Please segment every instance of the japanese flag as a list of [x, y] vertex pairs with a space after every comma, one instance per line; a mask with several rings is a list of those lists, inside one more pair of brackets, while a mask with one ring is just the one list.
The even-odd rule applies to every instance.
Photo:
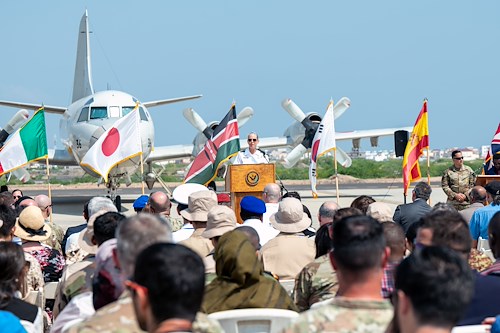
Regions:
[[104, 133], [100, 137], [88, 151], [83, 158], [80, 165], [87, 167], [102, 176], [105, 182], [107, 182], [109, 173], [113, 167], [142, 153], [141, 139], [139, 129], [139, 123], [140, 121], [139, 114], [137, 107], [124, 117], [116, 121], [114, 125]]

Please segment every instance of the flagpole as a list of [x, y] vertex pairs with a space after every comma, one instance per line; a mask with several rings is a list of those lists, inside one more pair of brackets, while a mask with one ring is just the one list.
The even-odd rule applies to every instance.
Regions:
[[[52, 201], [51, 192], [50, 177], [50, 173], [49, 168], [50, 170], [48, 154], [46, 157], [46, 171], [47, 175], [48, 189], [48, 194], [50, 201], [51, 203]], [[50, 222], [52, 222], [52, 214], [50, 214]]]
[[335, 147], [334, 152], [334, 165], [335, 175], [336, 191], [337, 203], [340, 203], [339, 192], [338, 172], [337, 164], [336, 149]]
[[[427, 150], [427, 182], [430, 187], [430, 156], [429, 157], [430, 152], [428, 147], [426, 148]], [[429, 196], [429, 205], [431, 205], [431, 199]]]
[[143, 155], [141, 151], [140, 158], [141, 173], [141, 181], [142, 191], [142, 195], [144, 195], [145, 194], [144, 179], [142, 179], [143, 176], [144, 178], [144, 170]]

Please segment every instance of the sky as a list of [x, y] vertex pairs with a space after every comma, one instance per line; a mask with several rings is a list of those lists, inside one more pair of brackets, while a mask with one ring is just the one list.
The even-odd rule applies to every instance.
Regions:
[[[424, 98], [428, 98], [430, 148], [441, 148], [489, 145], [499, 122], [500, 61], [500, 2], [496, 0], [474, 1], [368, 1], [335, 1], [331, 0], [305, 1], [188, 1], [110, 1], [3, 1], [0, 5], [0, 99], [67, 107], [71, 101], [78, 28], [81, 17], [87, 8], [91, 31], [92, 73], [95, 90], [115, 89], [124, 91], [144, 102], [203, 93], [202, 99], [148, 109], [155, 122], [155, 146], [191, 143], [197, 131], [182, 117], [182, 109], [192, 106], [207, 122], [222, 119], [234, 100], [239, 111], [246, 106], [254, 107], [255, 115], [239, 132], [244, 136], [255, 130], [261, 137], [280, 136], [293, 121], [281, 107], [282, 99], [291, 98], [306, 112], [324, 113], [331, 97], [336, 101], [345, 96], [351, 98], [351, 107], [335, 124], [337, 131], [413, 126]], [[59, 125], [59, 115], [49, 115], [47, 125], [49, 147], [53, 147]], [[17, 110], [0, 106], [0, 125], [4, 125]], [[380, 138], [380, 148], [393, 149], [393, 138]], [[366, 138], [361, 144], [361, 150], [371, 149]], [[349, 151], [350, 143], [339, 144]]]

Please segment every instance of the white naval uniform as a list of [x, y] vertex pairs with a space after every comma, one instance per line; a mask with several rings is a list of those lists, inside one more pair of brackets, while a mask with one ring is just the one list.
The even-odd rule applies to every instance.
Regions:
[[240, 151], [236, 157], [233, 163], [234, 165], [239, 164], [265, 164], [269, 163], [269, 161], [262, 151], [261, 152], [258, 148], [254, 154], [251, 154], [248, 148], [243, 151]]

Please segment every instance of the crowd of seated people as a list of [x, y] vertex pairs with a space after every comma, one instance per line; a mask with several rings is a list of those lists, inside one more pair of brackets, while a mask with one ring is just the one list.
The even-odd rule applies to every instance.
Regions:
[[[393, 212], [390, 206], [365, 195], [355, 198], [350, 207], [342, 207], [331, 201], [324, 202], [317, 213], [318, 230], [312, 229], [313, 213], [301, 201], [299, 195], [276, 196], [276, 184], [266, 185], [264, 200], [254, 197], [243, 197], [239, 211], [243, 224], [239, 225], [234, 211], [223, 197], [206, 187], [183, 184], [177, 187], [171, 197], [161, 191], [137, 198], [133, 212], [118, 213], [111, 200], [104, 197], [95, 197], [85, 204], [82, 224], [52, 239], [54, 222], [33, 199], [19, 192], [0, 194], [0, 310], [12, 313], [27, 332], [224, 332], [220, 324], [209, 315], [221, 311], [256, 308], [289, 310], [300, 314], [289, 325], [285, 332], [415, 332], [421, 330], [449, 331], [457, 325], [493, 324], [495, 315], [500, 314], [500, 226], [500, 213], [492, 214], [486, 223], [482, 212], [472, 214], [479, 222], [471, 224], [451, 205], [441, 203], [427, 207], [424, 203], [401, 205]], [[490, 251], [496, 262], [476, 249], [473, 237], [477, 226], [486, 228]], [[45, 284], [57, 282], [54, 301], [40, 302], [28, 297], [34, 291], [43, 295]], [[500, 203], [500, 182], [486, 185], [487, 199], [494, 206]], [[414, 189], [414, 203], [430, 198], [430, 188], [419, 182]], [[174, 203], [181, 219], [169, 215]], [[265, 215], [269, 206], [273, 213]]]

